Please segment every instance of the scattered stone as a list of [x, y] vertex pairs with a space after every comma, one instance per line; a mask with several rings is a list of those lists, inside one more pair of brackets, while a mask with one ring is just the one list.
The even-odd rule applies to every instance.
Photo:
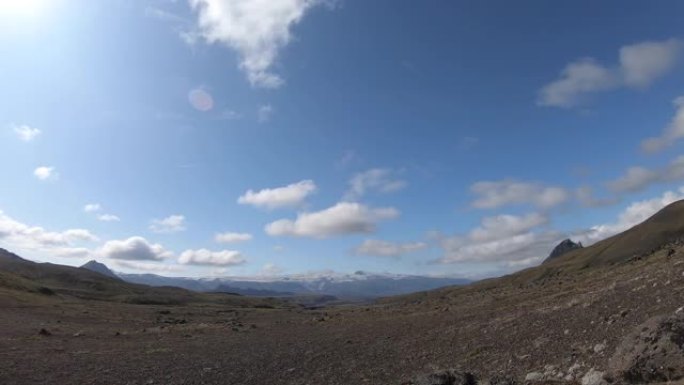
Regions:
[[604, 377], [605, 373], [601, 371], [596, 370], [592, 368], [582, 377], [581, 382], [582, 385], [606, 385], [608, 384]]
[[51, 332], [44, 328], [41, 328], [38, 334], [42, 336], [51, 336], [52, 334]]
[[669, 382], [684, 378], [684, 312], [676, 312], [672, 315], [655, 317], [638, 326], [634, 331], [624, 338], [609, 361], [608, 365], [610, 373], [618, 379], [631, 383]]
[[525, 377], [525, 382], [528, 383], [539, 382], [543, 380], [544, 379], [544, 375], [540, 372], [529, 372]]
[[600, 343], [595, 345], [594, 345], [593, 349], [594, 353], [598, 354], [602, 352], [606, 349], [606, 344], [604, 343]]

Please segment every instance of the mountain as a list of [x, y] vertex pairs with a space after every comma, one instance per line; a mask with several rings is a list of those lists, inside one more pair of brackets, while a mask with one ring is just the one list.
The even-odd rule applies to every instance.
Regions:
[[127, 282], [115, 277], [111, 277], [88, 269], [49, 263], [38, 263], [24, 259], [0, 247], [0, 294], [12, 293], [13, 297], [21, 298], [32, 295], [40, 295], [61, 298], [74, 298], [84, 300], [95, 300], [124, 303], [141, 304], [174, 305], [190, 303], [216, 303], [246, 306], [265, 305], [273, 306], [276, 302], [265, 299], [257, 299], [245, 297], [206, 293], [199, 293], [176, 287], [155, 287]]
[[244, 289], [227, 285], [219, 285], [214, 291], [216, 292], [231, 293], [248, 296], [263, 297], [277, 297], [292, 296], [296, 293], [288, 292], [282, 292], [270, 290], [252, 289]]
[[359, 271], [352, 274], [324, 273], [309, 275], [296, 275], [281, 277], [249, 277], [201, 278], [167, 277], [151, 274], [118, 274], [125, 281], [155, 286], [174, 286], [197, 291], [229, 291], [245, 295], [268, 296], [297, 295], [327, 295], [347, 299], [366, 299], [405, 294], [448, 286], [469, 284], [471, 281], [461, 278], [453, 278], [387, 274], [372, 274]]
[[578, 268], [584, 268], [603, 265], [612, 265], [623, 262], [649, 254], [671, 243], [684, 241], [684, 199], [670, 204], [643, 222], [621, 233], [596, 243], [589, 247], [579, 248], [568, 252], [555, 259], [544, 265], [551, 265]]
[[544, 261], [543, 263], [546, 263], [563, 255], [573, 250], [583, 248], [582, 242], [576, 243], [569, 239], [565, 239], [554, 248], [550, 254]]
[[92, 260], [81, 266], [80, 268], [89, 270], [95, 272], [99, 273], [106, 276], [117, 279], [121, 279], [117, 275], [112, 272], [105, 264], [100, 263], [95, 260]]

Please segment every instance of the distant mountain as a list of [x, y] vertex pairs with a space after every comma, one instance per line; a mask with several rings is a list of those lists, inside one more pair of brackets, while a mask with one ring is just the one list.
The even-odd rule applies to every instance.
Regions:
[[544, 261], [544, 263], [559, 257], [573, 250], [583, 248], [582, 242], [576, 243], [569, 239], [566, 239], [561, 242], [554, 248], [550, 254]]
[[157, 288], [125, 282], [120, 279], [111, 277], [86, 269], [50, 263], [38, 263], [27, 260], [0, 248], [0, 287], [24, 292], [48, 295], [60, 295], [85, 299], [109, 300], [136, 303], [150, 303], [169, 304], [185, 302], [201, 297], [196, 293], [177, 288]]
[[227, 285], [220, 285], [213, 291], [217, 292], [228, 293], [232, 293], [246, 296], [265, 297], [275, 297], [292, 296], [296, 293], [288, 292], [282, 292], [270, 290], [258, 289], [251, 289], [249, 288], [245, 289], [231, 286]]
[[269, 296], [298, 295], [328, 295], [346, 299], [365, 299], [404, 294], [435, 289], [446, 286], [463, 285], [470, 283], [468, 279], [421, 276], [385, 274], [371, 274], [358, 271], [352, 274], [324, 273], [313, 275], [296, 275], [281, 277], [259, 277], [243, 278], [237, 277], [215, 278], [197, 278], [167, 277], [151, 274], [118, 274], [122, 279], [126, 281], [154, 286], [174, 286], [197, 291], [217, 291], [232, 292], [244, 295]]
[[88, 270], [99, 273], [106, 276], [117, 279], [121, 279], [104, 264], [100, 263], [95, 260], [92, 260], [79, 267]]

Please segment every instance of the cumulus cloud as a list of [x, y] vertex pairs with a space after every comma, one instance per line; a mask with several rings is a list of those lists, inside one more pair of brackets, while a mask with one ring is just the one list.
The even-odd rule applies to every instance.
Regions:
[[558, 241], [561, 235], [553, 231], [542, 231], [538, 228], [548, 223], [548, 218], [536, 212], [522, 216], [504, 215], [483, 218], [479, 226], [466, 235], [457, 235], [440, 239], [439, 243], [444, 252], [440, 262], [445, 263], [472, 262], [490, 262], [503, 263], [509, 266], [526, 266], [537, 262], [547, 256], [554, 243]]
[[84, 255], [88, 249], [72, 247], [79, 242], [97, 242], [99, 238], [86, 229], [70, 229], [63, 231], [50, 231], [38, 226], [31, 226], [14, 219], [0, 210], [0, 242], [5, 243], [15, 248], [40, 251], [56, 256], [74, 256], [75, 254]]
[[[94, 214], [102, 211], [102, 206], [98, 203], [89, 203], [83, 207], [84, 212]], [[111, 214], [103, 213], [101, 214], [97, 214], [96, 217], [99, 221], [108, 222], [120, 221], [120, 218], [118, 216]]]
[[158, 272], [162, 273], [175, 272], [180, 272], [184, 270], [182, 266], [164, 264], [144, 262], [131, 261], [123, 260], [115, 260], [113, 264], [121, 268], [149, 272]]
[[682, 43], [674, 38], [663, 41], [652, 41], [639, 43], [622, 47], [619, 52], [619, 63], [613, 67], [607, 67], [590, 58], [584, 58], [568, 64], [561, 73], [560, 78], [546, 85], [539, 91], [538, 104], [544, 106], [551, 106], [567, 108], [574, 107], [581, 103], [586, 95], [615, 89], [623, 87], [642, 88], [646, 87], [672, 70], [682, 49]]
[[390, 242], [381, 240], [367, 239], [353, 250], [354, 254], [359, 255], [364, 255], [384, 257], [397, 257], [422, 250], [424, 250], [428, 245], [423, 242], [399, 243]]
[[290, 43], [292, 36], [291, 29], [302, 20], [307, 11], [316, 5], [324, 2], [320, 0], [189, 0], [190, 6], [198, 13], [198, 35], [210, 44], [219, 43], [236, 51], [240, 58], [240, 68], [246, 72], [249, 81], [254, 87], [277, 88], [285, 81], [271, 70], [281, 49]]
[[349, 200], [354, 200], [359, 198], [369, 192], [387, 193], [397, 191], [402, 189], [407, 185], [406, 181], [400, 179], [395, 177], [395, 172], [389, 169], [375, 168], [356, 174], [349, 181], [350, 189], [344, 197]]
[[307, 196], [315, 192], [317, 188], [314, 182], [310, 180], [305, 180], [282, 187], [270, 189], [263, 189], [258, 191], [249, 190], [237, 199], [238, 204], [246, 204], [262, 208], [271, 209], [287, 207], [293, 207], [302, 205]]
[[665, 41], [655, 42], [644, 42], [623, 47], [620, 50], [620, 69], [622, 73], [624, 82], [627, 86], [640, 87], [648, 87], [652, 82], [666, 74], [673, 69], [682, 50], [682, 43], [676, 39], [670, 39]]
[[678, 181], [684, 179], [684, 156], [679, 156], [672, 161], [667, 165], [661, 168], [649, 169], [642, 167], [630, 167], [624, 175], [607, 183], [608, 188], [619, 193], [641, 191], [653, 184], [660, 183]]
[[86, 204], [83, 209], [86, 213], [92, 213], [100, 211], [102, 207], [101, 206], [99, 203], [88, 203], [90, 204]]
[[162, 219], [153, 219], [151, 224], [149, 228], [152, 232], [159, 233], [169, 233], [180, 232], [186, 230], [185, 221], [185, 217], [182, 215], [172, 215]]
[[120, 219], [117, 215], [109, 214], [101, 214], [97, 216], [97, 218], [99, 221], [108, 222], [116, 222], [120, 221]]
[[35, 169], [33, 173], [35, 177], [39, 179], [44, 181], [47, 180], [53, 180], [58, 178], [58, 174], [56, 172], [54, 167], [46, 166], [40, 166]]
[[480, 226], [472, 230], [468, 238], [475, 242], [485, 242], [521, 234], [535, 228], [548, 223], [548, 218], [538, 213], [531, 213], [523, 216], [505, 215], [501, 215], [483, 218]]
[[684, 137], [684, 96], [681, 96], [672, 101], [676, 109], [675, 115], [665, 128], [660, 136], [646, 139], [641, 143], [641, 148], [643, 152], [650, 153], [654, 153], [662, 150], [670, 146], [680, 139]]
[[619, 80], [613, 72], [599, 64], [594, 59], [586, 58], [575, 62], [568, 64], [562, 72], [559, 79], [543, 87], [540, 92], [538, 104], [545, 106], [570, 107], [577, 105], [583, 96], [588, 93], [603, 91], [615, 88], [619, 84]]
[[283, 273], [284, 269], [278, 266], [273, 263], [265, 263], [261, 270], [261, 275], [270, 276], [275, 276], [279, 275]]
[[253, 237], [251, 234], [247, 233], [223, 232], [225, 233], [220, 233], [216, 234], [214, 239], [218, 243], [235, 243], [248, 241], [252, 239]]
[[213, 251], [205, 249], [201, 249], [197, 250], [185, 250], [180, 256], [178, 260], [179, 264], [194, 265], [223, 266], [233, 266], [245, 263], [245, 260], [240, 252], [231, 250]]
[[482, 209], [491, 209], [509, 205], [513, 205], [530, 204], [540, 208], [549, 208], [565, 202], [569, 199], [571, 194], [565, 188], [550, 186], [546, 186], [540, 183], [511, 180], [504, 180], [500, 181], [483, 181], [474, 183], [469, 190], [478, 197], [471, 203], [472, 207]]
[[371, 208], [358, 203], [341, 202], [331, 207], [318, 212], [300, 213], [295, 220], [282, 219], [268, 224], [265, 228], [266, 233], [272, 236], [287, 236], [321, 238], [358, 233], [374, 233], [378, 221], [393, 219], [399, 216], [399, 211], [394, 208]]
[[29, 125], [14, 125], [12, 128], [14, 132], [21, 141], [29, 142], [37, 138], [42, 132], [40, 129], [28, 126]]
[[135, 261], [144, 260], [157, 261], [174, 256], [161, 245], [151, 243], [144, 238], [139, 236], [135, 236], [124, 240], [111, 240], [106, 242], [99, 250], [99, 254], [107, 258], [117, 260], [124, 260]]

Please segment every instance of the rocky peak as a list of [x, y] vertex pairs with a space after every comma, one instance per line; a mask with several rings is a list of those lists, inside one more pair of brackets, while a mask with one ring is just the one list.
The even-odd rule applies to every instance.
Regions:
[[544, 262], [546, 262], [559, 257], [571, 251], [576, 249], [583, 248], [582, 242], [575, 243], [570, 239], [565, 239], [556, 246]]
[[96, 261], [97, 260], [92, 260], [79, 267], [92, 271], [99, 273], [112, 278], [121, 279], [117, 275], [112, 272], [106, 265]]

